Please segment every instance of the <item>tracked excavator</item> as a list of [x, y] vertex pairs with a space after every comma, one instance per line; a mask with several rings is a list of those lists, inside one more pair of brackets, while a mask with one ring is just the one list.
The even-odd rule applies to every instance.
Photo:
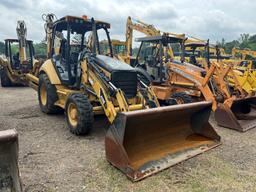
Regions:
[[[39, 71], [39, 78], [32, 76], [28, 77], [37, 88], [40, 107], [42, 111], [48, 114], [65, 111], [66, 121], [71, 132], [78, 135], [89, 133], [93, 126], [93, 115], [105, 114], [110, 124], [105, 139], [105, 145], [106, 157], [109, 162], [123, 172], [133, 181], [137, 181], [184, 160], [220, 145], [220, 138], [208, 121], [211, 109], [212, 103], [208, 101], [189, 104], [160, 107], [158, 100], [151, 88], [147, 86], [134, 68], [114, 58], [108, 30], [111, 24], [86, 17], [65, 16], [47, 25], [49, 59], [44, 62]], [[101, 49], [100, 44], [105, 38], [108, 42], [110, 53], [104, 53], [104, 49]], [[80, 39], [79, 43], [71, 39]]]
[[36, 76], [38, 75], [38, 71], [40, 66], [40, 62], [34, 58], [34, 49], [32, 40], [27, 40], [26, 37], [27, 31], [26, 26], [24, 21], [18, 21], [16, 30], [18, 39], [5, 39], [5, 55], [0, 56], [0, 69], [1, 83], [2, 87], [7, 87], [21, 85], [27, 85], [26, 74], [31, 73]]

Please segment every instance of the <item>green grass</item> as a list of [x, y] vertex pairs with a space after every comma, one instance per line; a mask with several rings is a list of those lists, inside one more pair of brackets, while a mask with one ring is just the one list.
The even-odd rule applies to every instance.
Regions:
[[85, 181], [84, 191], [99, 191], [122, 192], [149, 192], [157, 191], [161, 192], [174, 191], [178, 192], [181, 191], [193, 192], [218, 191], [222, 192], [237, 191], [235, 192], [244, 191], [256, 191], [256, 175], [252, 174], [244, 173], [235, 168], [231, 163], [225, 161], [211, 153], [206, 153], [195, 158], [158, 173], [139, 182], [134, 183], [127, 179], [125, 175], [111, 165], [102, 157], [98, 159], [90, 169], [93, 170], [90, 176], [86, 177], [84, 181]]

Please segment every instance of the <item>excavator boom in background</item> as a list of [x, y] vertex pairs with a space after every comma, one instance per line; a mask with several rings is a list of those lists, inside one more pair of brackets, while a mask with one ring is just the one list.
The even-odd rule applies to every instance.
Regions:
[[40, 62], [34, 58], [34, 52], [33, 41], [26, 39], [27, 29], [24, 21], [18, 21], [16, 30], [18, 39], [5, 39], [5, 55], [0, 57], [0, 65], [1, 81], [1, 85], [4, 87], [19, 85], [28, 85], [28, 82], [26, 78], [26, 74], [30, 73], [36, 76], [38, 75], [38, 71], [40, 66]]

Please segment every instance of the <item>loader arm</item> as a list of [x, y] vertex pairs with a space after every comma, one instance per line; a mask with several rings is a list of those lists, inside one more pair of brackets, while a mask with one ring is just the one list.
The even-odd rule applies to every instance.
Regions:
[[[105, 75], [97, 65], [92, 58], [94, 56], [88, 55], [85, 60], [81, 64], [81, 68], [88, 70], [83, 72], [88, 75], [88, 82], [97, 96], [98, 99], [105, 113], [108, 118], [110, 123], [112, 123], [116, 117], [117, 112], [127, 112], [129, 111], [143, 109], [147, 105], [151, 106], [147, 101], [151, 101], [155, 104], [151, 107], [159, 106], [158, 101], [153, 91], [142, 82], [144, 89], [139, 89], [138, 95], [140, 93], [141, 98], [145, 98], [142, 104], [129, 104], [122, 90], [118, 88], [112, 83], [111, 83], [109, 78]], [[113, 98], [115, 98], [116, 103], [114, 104]], [[111, 97], [108, 96], [111, 95]]]
[[[169, 65], [169, 70], [187, 79], [193, 83], [196, 88], [200, 90], [204, 97], [206, 101], [210, 101], [214, 104], [211, 105], [214, 112], [217, 108], [217, 102], [215, 96], [209, 87], [208, 84], [216, 69], [216, 68], [213, 64], [210, 68], [205, 77], [204, 77], [197, 75], [190, 70], [184, 66], [182, 66], [178, 65], [171, 63]], [[177, 82], [173, 81], [170, 81], [171, 84], [175, 84]]]
[[115, 91], [115, 96], [119, 105], [120, 111], [127, 111], [129, 110], [128, 105], [123, 96], [122, 91], [116, 88], [112, 85], [111, 84], [108, 79], [98, 68], [92, 59], [91, 60], [89, 55], [82, 65], [87, 65], [87, 71], [83, 72], [88, 74], [88, 81], [95, 93], [110, 123], [112, 123], [113, 122], [115, 118], [117, 113], [115, 109], [115, 107], [109, 96], [109, 92], [111, 91]]

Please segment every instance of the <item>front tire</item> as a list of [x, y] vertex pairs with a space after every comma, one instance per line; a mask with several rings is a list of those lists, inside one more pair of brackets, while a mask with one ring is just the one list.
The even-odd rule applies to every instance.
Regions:
[[56, 106], [55, 103], [58, 99], [56, 88], [54, 85], [52, 85], [47, 75], [43, 73], [44, 74], [40, 74], [39, 78], [38, 95], [39, 104], [42, 112], [46, 113], [47, 114], [54, 114], [63, 111], [60, 107]]
[[93, 126], [94, 116], [93, 112], [93, 108], [88, 98], [84, 95], [80, 93], [74, 93], [69, 96], [66, 102], [65, 109], [66, 121], [68, 125], [70, 132], [76, 135], [85, 135], [89, 133]]
[[191, 103], [193, 102], [192, 97], [184, 92], [176, 92], [178, 93], [173, 93], [171, 96], [171, 97], [170, 101], [167, 101], [167, 104], [172, 105], [173, 105], [173, 100], [175, 100], [176, 104], [184, 104]]

